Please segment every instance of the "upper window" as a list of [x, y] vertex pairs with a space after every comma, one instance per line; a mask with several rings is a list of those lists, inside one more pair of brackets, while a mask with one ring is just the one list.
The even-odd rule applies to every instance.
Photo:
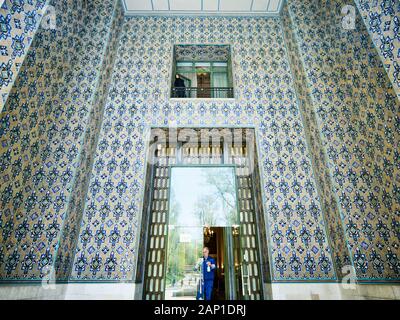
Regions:
[[174, 59], [171, 97], [176, 98], [234, 98], [231, 62], [230, 45], [176, 45], [174, 48]]

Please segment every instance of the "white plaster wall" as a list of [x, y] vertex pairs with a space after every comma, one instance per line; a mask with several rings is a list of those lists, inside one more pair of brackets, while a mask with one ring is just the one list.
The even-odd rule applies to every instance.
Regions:
[[358, 285], [354, 285], [350, 287], [341, 284], [333, 283], [324, 283], [320, 284], [315, 283], [311, 284], [272, 284], [272, 295], [274, 300], [351, 300], [400, 299], [400, 285], [370, 285], [366, 284]]
[[[140, 286], [131, 283], [111, 284], [88, 284], [75, 283], [71, 284], [44, 285], [0, 285], [0, 300], [131, 300], [140, 298]], [[266, 299], [270, 297], [276, 300], [347, 300], [392, 299], [400, 300], [400, 285], [357, 285], [351, 289], [346, 289], [340, 284], [330, 283], [318, 284], [292, 284], [288, 283], [284, 284], [275, 284], [271, 284], [272, 293], [271, 291], [266, 295]]]
[[41, 285], [0, 285], [0, 300], [133, 300], [135, 292], [135, 284], [131, 283], [112, 284], [108, 283], [100, 284], [69, 283], [71, 284]]

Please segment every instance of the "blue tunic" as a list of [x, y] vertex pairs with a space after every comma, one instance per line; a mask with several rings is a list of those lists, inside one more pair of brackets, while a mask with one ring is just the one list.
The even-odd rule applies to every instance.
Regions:
[[[202, 296], [199, 291], [198, 293], [197, 298], [198, 299], [202, 298], [206, 300], [211, 300], [213, 288], [216, 266], [215, 260], [209, 256], [206, 260], [203, 257], [202, 268], [203, 275], [202, 292]], [[210, 265], [210, 270], [208, 273], [207, 268], [207, 263], [210, 261], [211, 265], [215, 265], [213, 269]]]
[[203, 257], [203, 264], [202, 268], [203, 272], [203, 277], [204, 281], [212, 281], [214, 280], [215, 272], [215, 267], [213, 268], [210, 266], [210, 272], [207, 272], [207, 263], [210, 262], [211, 264], [211, 265], [215, 265], [215, 260], [209, 256], [207, 257], [209, 258], [205, 259]]

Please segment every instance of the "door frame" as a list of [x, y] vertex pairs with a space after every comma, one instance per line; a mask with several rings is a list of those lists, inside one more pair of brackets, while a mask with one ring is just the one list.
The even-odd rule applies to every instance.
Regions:
[[[253, 197], [255, 220], [256, 225], [255, 236], [256, 243], [258, 247], [256, 251], [259, 259], [258, 266], [260, 274], [259, 275], [261, 284], [260, 299], [271, 299], [272, 269], [270, 259], [272, 255], [268, 237], [269, 233], [269, 229], [268, 224], [264, 215], [265, 211], [264, 204], [266, 199], [262, 189], [264, 179], [259, 161], [260, 155], [260, 140], [259, 133], [255, 125], [240, 126], [230, 125], [221, 126], [217, 125], [183, 125], [172, 129], [175, 130], [189, 129], [198, 130], [206, 129], [211, 130], [232, 130], [233, 134], [237, 130], [246, 131], [250, 130], [254, 136], [253, 145], [248, 147], [253, 148], [251, 156], [253, 157], [256, 174], [251, 174], [252, 186], [254, 192]], [[145, 170], [145, 185], [142, 192], [143, 203], [141, 206], [141, 214], [137, 250], [138, 254], [142, 250], [142, 255], [137, 257], [136, 262], [136, 270], [133, 278], [135, 283], [135, 299], [145, 299], [146, 277], [147, 268], [149, 231], [151, 226], [151, 205], [153, 200], [154, 188], [154, 168], [153, 157], [149, 152], [152, 141], [151, 136], [153, 130], [165, 130], [167, 133], [170, 128], [168, 125], [149, 126], [146, 135], [149, 142], [146, 146], [146, 163], [148, 163]], [[222, 155], [223, 162], [225, 160], [225, 151]], [[177, 153], [177, 160], [181, 156]], [[256, 202], [258, 197], [261, 203]], [[268, 236], [264, 240], [263, 235]], [[218, 165], [223, 165], [224, 163]]]

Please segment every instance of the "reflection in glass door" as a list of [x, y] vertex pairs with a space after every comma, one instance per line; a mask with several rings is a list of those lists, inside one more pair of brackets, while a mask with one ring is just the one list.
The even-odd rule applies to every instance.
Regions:
[[170, 225], [168, 238], [167, 257], [166, 284], [165, 299], [170, 300], [178, 299], [181, 300], [195, 300], [198, 288], [198, 284], [200, 283], [201, 275], [197, 268], [195, 268], [197, 262], [202, 253], [203, 241], [203, 229], [196, 227], [177, 227]]
[[165, 299], [195, 299], [198, 291], [202, 286], [202, 274], [199, 268], [195, 268], [202, 260], [202, 247], [208, 247], [210, 256], [216, 262], [216, 266], [212, 297], [217, 300], [234, 299], [239, 298], [237, 281], [240, 268], [240, 255], [238, 241], [234, 242], [234, 237], [237, 241], [238, 235], [234, 236], [234, 230], [239, 230], [238, 219], [236, 184], [233, 166], [216, 167], [204, 166], [173, 166], [171, 170], [171, 176], [169, 202], [168, 236], [165, 293]]

